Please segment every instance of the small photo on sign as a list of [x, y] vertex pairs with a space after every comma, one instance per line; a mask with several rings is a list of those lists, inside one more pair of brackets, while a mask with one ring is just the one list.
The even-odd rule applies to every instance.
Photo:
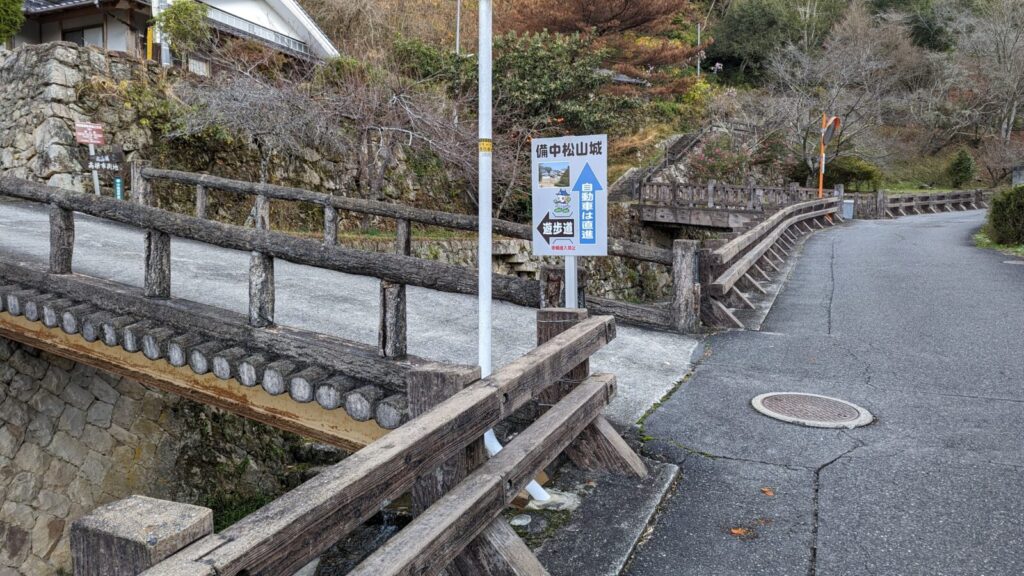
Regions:
[[546, 162], [540, 164], [538, 170], [538, 177], [540, 186], [544, 188], [566, 188], [570, 186], [570, 171], [568, 162]]

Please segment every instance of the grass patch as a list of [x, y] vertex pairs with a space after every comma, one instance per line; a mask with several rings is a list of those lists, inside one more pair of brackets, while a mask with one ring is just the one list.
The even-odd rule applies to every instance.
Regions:
[[995, 250], [1007, 255], [1024, 258], [1024, 244], [1020, 245], [1007, 245], [995, 243], [984, 231], [980, 231], [974, 235], [974, 244], [980, 248]]
[[259, 509], [273, 501], [276, 496], [267, 494], [255, 494], [239, 497], [228, 497], [219, 495], [202, 504], [213, 510], [215, 532], [220, 532]]

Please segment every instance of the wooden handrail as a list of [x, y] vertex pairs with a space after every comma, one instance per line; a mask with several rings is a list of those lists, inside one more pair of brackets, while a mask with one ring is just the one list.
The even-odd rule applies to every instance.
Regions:
[[[64, 190], [10, 177], [0, 177], [0, 194], [57, 206], [61, 208], [216, 246], [250, 252], [257, 252], [292, 262], [341, 272], [374, 277], [393, 282], [464, 294], [475, 294], [477, 289], [476, 271], [464, 267], [402, 255], [372, 252], [336, 246], [325, 246], [319, 242], [272, 231], [251, 229], [169, 212], [157, 208]], [[539, 307], [540, 287], [538, 281], [493, 274], [494, 298], [526, 306]]]
[[438, 573], [486, 528], [489, 522], [504, 510], [532, 478], [556, 457], [595, 419], [614, 393], [615, 377], [607, 374], [597, 374], [587, 379], [512, 441], [507, 446], [371, 555], [351, 572], [350, 576], [407, 576]]
[[746, 253], [734, 263], [710, 285], [711, 294], [720, 296], [729, 292], [738, 280], [748, 273], [751, 268], [775, 243], [784, 232], [791, 226], [801, 221], [816, 218], [835, 213], [838, 208], [832, 207], [805, 213], [799, 213], [789, 218], [767, 235], [752, 249]]
[[[292, 574], [380, 510], [385, 505], [410, 489], [418, 477], [458, 454], [486, 431], [516, 411], [613, 339], [616, 325], [611, 317], [597, 317], [585, 320], [452, 397], [361, 450], [219, 534], [206, 536], [166, 561], [143, 573], [148, 576], [233, 576], [241, 573]], [[522, 475], [509, 478], [517, 486]], [[524, 456], [515, 450], [508, 457]], [[593, 391], [583, 387], [580, 396]]]
[[726, 264], [731, 262], [734, 258], [756, 242], [765, 234], [791, 215], [801, 211], [831, 204], [838, 204], [839, 198], [818, 199], [793, 205], [783, 209], [773, 215], [750, 230], [727, 243], [713, 252], [718, 264]]
[[[422, 224], [452, 229], [476, 232], [480, 228], [476, 216], [415, 208], [397, 204], [332, 195], [296, 188], [234, 180], [210, 175], [151, 168], [143, 168], [142, 177], [151, 180], [165, 180], [195, 186], [201, 186], [205, 194], [212, 188], [238, 194], [256, 196], [261, 195], [272, 199], [307, 202], [334, 209], [396, 219], [403, 219]], [[609, 238], [609, 255], [668, 265], [672, 264], [672, 251], [620, 239]], [[532, 226], [496, 219], [492, 222], [494, 232], [499, 235], [526, 240], [533, 240]]]

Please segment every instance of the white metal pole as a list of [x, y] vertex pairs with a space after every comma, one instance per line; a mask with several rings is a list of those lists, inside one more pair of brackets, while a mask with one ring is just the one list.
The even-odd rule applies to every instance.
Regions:
[[[478, 215], [479, 219], [478, 272], [479, 294], [478, 299], [479, 363], [483, 376], [487, 378], [492, 372], [492, 163], [493, 142], [492, 137], [492, 28], [493, 15], [492, 0], [481, 0], [479, 4], [479, 47], [478, 51], [479, 67], [479, 189]], [[534, 480], [526, 488], [532, 499], [540, 501], [550, 501], [550, 495]], [[488, 430], [484, 437], [486, 450], [493, 456], [502, 449], [493, 430]]]
[[478, 208], [479, 224], [478, 268], [479, 296], [479, 363], [485, 378], [492, 373], [491, 331], [492, 327], [492, 119], [492, 0], [481, 0], [479, 4], [479, 92], [478, 96], [479, 108], [479, 178], [478, 182], [479, 194]]
[[[94, 188], [94, 192], [97, 196], [101, 195], [100, 188], [99, 179], [97, 170], [93, 169], [92, 172], [92, 177]], [[95, 148], [94, 144], [89, 144], [89, 148], [88, 152], [90, 157], [95, 157]]]
[[455, 44], [455, 51], [456, 55], [461, 55], [461, 16], [462, 0], [456, 0], [457, 4], [456, 19]]
[[565, 256], [565, 304], [567, 308], [578, 308], [578, 288], [577, 259], [575, 256]]
[[[698, 80], [701, 75], [701, 54], [702, 53], [698, 52], [697, 57], [697, 62], [696, 73]], [[702, 27], [701, 23], [697, 23], [697, 45], [699, 49], [701, 43], [701, 39]]]

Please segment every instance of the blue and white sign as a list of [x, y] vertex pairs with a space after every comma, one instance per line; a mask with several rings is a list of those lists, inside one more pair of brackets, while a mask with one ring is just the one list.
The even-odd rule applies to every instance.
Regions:
[[595, 135], [542, 139], [533, 139], [532, 146], [533, 254], [540, 256], [607, 256], [607, 135]]

